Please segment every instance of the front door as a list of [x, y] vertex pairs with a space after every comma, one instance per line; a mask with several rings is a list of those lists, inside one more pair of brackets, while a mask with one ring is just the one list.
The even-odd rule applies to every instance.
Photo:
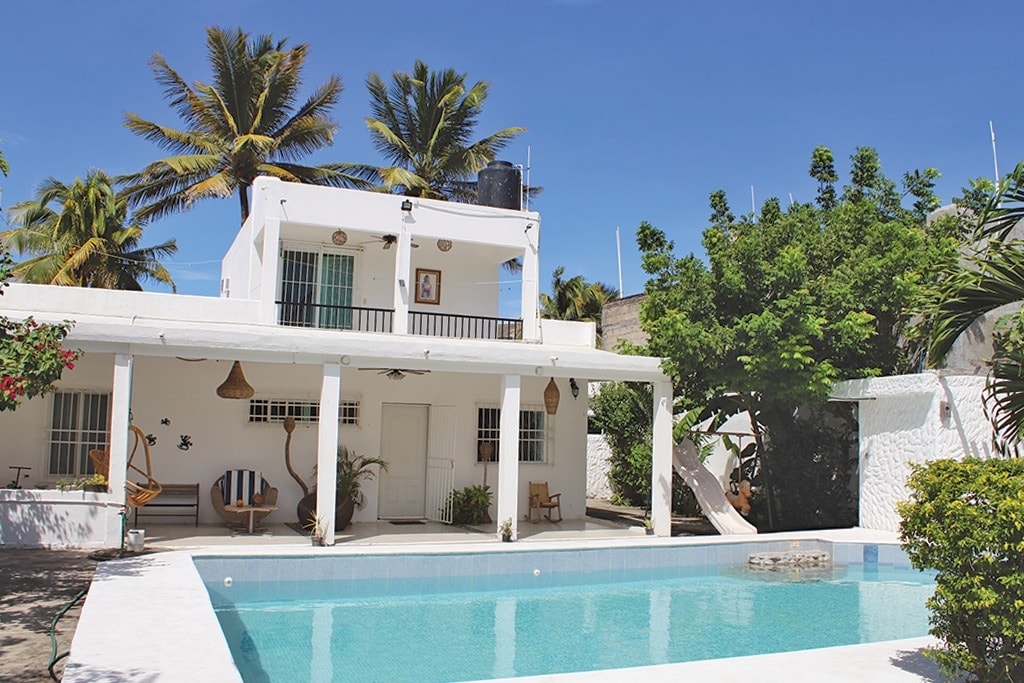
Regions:
[[429, 407], [424, 405], [384, 404], [382, 410], [381, 458], [388, 463], [388, 470], [381, 473], [380, 496], [378, 517], [383, 519], [394, 518], [423, 518], [425, 510], [425, 489]]

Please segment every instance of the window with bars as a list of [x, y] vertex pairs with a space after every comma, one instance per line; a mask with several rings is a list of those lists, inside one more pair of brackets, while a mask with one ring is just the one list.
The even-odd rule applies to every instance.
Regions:
[[[320, 412], [318, 401], [306, 400], [274, 399], [251, 399], [249, 403], [249, 415], [248, 422], [253, 423], [282, 423], [285, 417], [291, 416], [299, 423], [314, 423], [318, 421]], [[338, 418], [341, 425], [358, 425], [360, 418], [360, 402], [356, 400], [342, 400], [339, 404], [339, 414]]]
[[[550, 439], [550, 428], [543, 406], [526, 406], [521, 408], [519, 419], [519, 462], [546, 462], [547, 445]], [[484, 462], [486, 454], [490, 454], [490, 462], [497, 459], [500, 431], [500, 409], [496, 406], [479, 406], [478, 411], [477, 448], [477, 462]], [[490, 444], [489, 448], [483, 444]]]
[[279, 323], [285, 325], [338, 329], [351, 329], [354, 270], [355, 257], [350, 254], [307, 248], [303, 249], [282, 249], [281, 270]]
[[50, 477], [71, 477], [84, 476], [94, 472], [88, 454], [91, 449], [105, 449], [109, 447], [109, 393], [97, 393], [78, 391], [61, 391], [53, 394], [48, 446], [47, 472]]

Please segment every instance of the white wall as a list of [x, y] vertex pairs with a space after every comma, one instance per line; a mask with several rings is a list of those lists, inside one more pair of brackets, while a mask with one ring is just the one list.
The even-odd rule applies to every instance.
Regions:
[[[842, 382], [837, 388], [836, 396], [859, 399], [860, 447], [860, 527], [894, 532], [898, 530], [899, 519], [895, 504], [910, 497], [906, 482], [912, 464], [943, 458], [992, 457], [991, 428], [983, 412], [981, 397], [985, 382], [985, 377], [960, 375], [942, 376], [930, 373]], [[948, 402], [951, 408], [949, 418], [943, 419], [941, 409], [942, 402]]]
[[[226, 469], [240, 467], [259, 469], [279, 491], [279, 508], [270, 521], [293, 521], [301, 490], [288, 474], [284, 462], [285, 431], [279, 423], [251, 424], [247, 421], [248, 401], [219, 399], [214, 393], [231, 368], [228, 361], [187, 362], [173, 358], [135, 357], [131, 404], [133, 424], [158, 439], [151, 449], [156, 480], [166, 483], [200, 483], [200, 522], [213, 523], [220, 521], [211, 505], [209, 487]], [[457, 448], [454, 454], [456, 488], [483, 482], [483, 464], [476, 464], [476, 407], [482, 404], [496, 405], [499, 400], [500, 376], [439, 372], [392, 381], [371, 370], [342, 369], [342, 398], [360, 400], [362, 413], [360, 426], [340, 426], [340, 440], [360, 454], [380, 456], [381, 403], [405, 403], [456, 406]], [[585, 516], [586, 474], [586, 400], [572, 398], [567, 379], [557, 379], [562, 397], [557, 415], [549, 418], [552, 432], [548, 463], [520, 464], [519, 503], [521, 514], [526, 516], [529, 481], [548, 481], [551, 492], [562, 492], [562, 513], [567, 519]], [[46, 478], [46, 442], [52, 399], [46, 397], [26, 402], [17, 411], [0, 413], [0, 471], [6, 472], [8, 465], [24, 464], [33, 468], [29, 485], [55, 482]], [[245, 362], [242, 367], [258, 398], [319, 399], [321, 366]], [[60, 388], [109, 391], [113, 370], [113, 356], [89, 352], [61, 379]], [[311, 485], [317, 437], [316, 424], [299, 424], [292, 436], [293, 467]], [[542, 407], [547, 377], [523, 377], [523, 404]], [[366, 484], [367, 508], [357, 512], [356, 520], [375, 520], [377, 507], [377, 481]], [[498, 480], [497, 462], [488, 467], [488, 483], [496, 492]], [[194, 443], [188, 451], [177, 448], [183, 433]], [[144, 460], [140, 449], [136, 462]]]
[[587, 441], [587, 497], [602, 500], [610, 500], [613, 492], [608, 476], [611, 469], [610, 461], [612, 454], [606, 439], [603, 434], [589, 434]]
[[109, 504], [109, 494], [78, 491], [38, 490], [0, 490], [0, 547], [36, 547], [57, 548], [80, 547], [119, 547], [121, 536], [120, 504]]

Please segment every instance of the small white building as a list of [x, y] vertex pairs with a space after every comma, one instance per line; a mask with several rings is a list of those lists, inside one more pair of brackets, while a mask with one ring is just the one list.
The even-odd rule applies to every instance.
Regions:
[[[561, 511], [566, 519], [585, 516], [588, 381], [625, 380], [654, 383], [654, 516], [657, 535], [670, 533], [671, 439], [671, 385], [657, 358], [622, 356], [595, 349], [594, 325], [538, 319], [540, 215], [532, 212], [294, 184], [259, 177], [252, 189], [252, 211], [222, 262], [221, 297], [12, 284], [0, 299], [0, 314], [46, 322], [74, 320], [67, 346], [85, 351], [73, 370], [65, 372], [55, 393], [0, 414], [0, 471], [30, 466], [23, 490], [0, 490], [0, 546], [100, 546], [118, 543], [132, 424], [152, 437], [153, 472], [160, 483], [200, 483], [200, 522], [219, 521], [208, 489], [226, 469], [257, 469], [279, 492], [278, 509], [267, 521], [296, 522], [295, 506], [303, 493], [285, 469], [283, 417], [290, 414], [298, 421], [290, 449], [294, 467], [309, 483], [315, 466], [321, 518], [332, 520], [337, 445], [388, 461], [389, 469], [362, 487], [368, 501], [354, 521], [402, 518], [443, 519], [449, 491], [485, 481], [495, 490], [492, 519], [521, 521], [527, 514], [529, 481], [544, 481], [561, 496]], [[110, 449], [110, 493], [55, 490], [57, 481], [89, 474], [89, 449]], [[521, 260], [520, 313], [511, 318], [498, 315], [502, 262]], [[256, 393], [250, 400], [222, 399], [215, 392], [237, 360]], [[552, 379], [560, 395], [556, 414], [547, 413], [543, 395]], [[480, 444], [497, 444], [492, 464], [481, 463]]]

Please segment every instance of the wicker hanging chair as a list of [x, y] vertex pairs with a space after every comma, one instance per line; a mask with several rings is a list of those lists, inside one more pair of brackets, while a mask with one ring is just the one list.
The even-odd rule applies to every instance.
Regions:
[[[162, 485], [153, 478], [153, 473], [149, 445], [142, 430], [131, 424], [128, 428], [135, 434], [135, 442], [128, 460], [127, 468], [142, 475], [147, 479], [145, 484], [138, 483], [126, 480], [126, 501], [133, 507], [141, 507], [155, 498], [162, 490]], [[88, 452], [95, 472], [103, 475], [109, 482], [110, 458], [110, 451], [95, 449]], [[146, 470], [142, 469], [133, 463], [140, 442], [143, 446], [146, 463]]]

